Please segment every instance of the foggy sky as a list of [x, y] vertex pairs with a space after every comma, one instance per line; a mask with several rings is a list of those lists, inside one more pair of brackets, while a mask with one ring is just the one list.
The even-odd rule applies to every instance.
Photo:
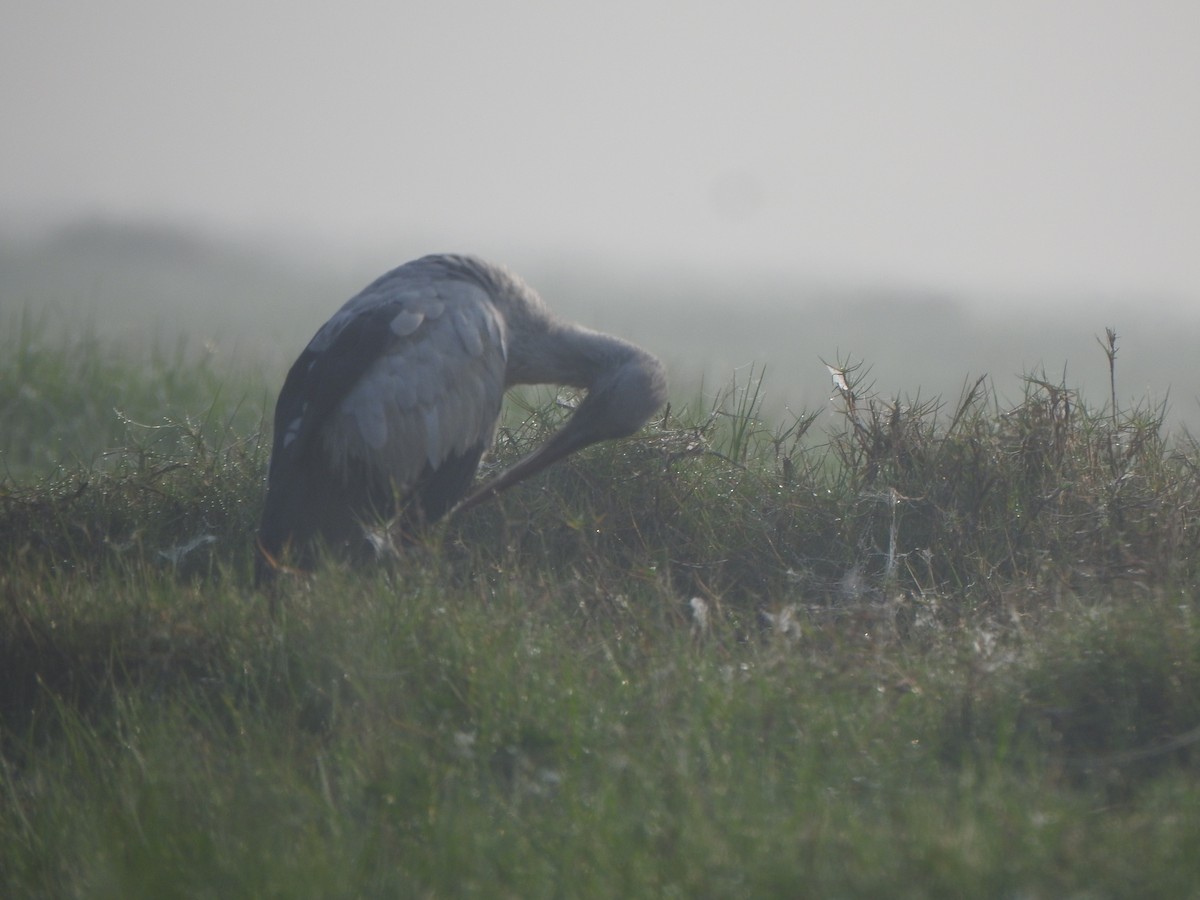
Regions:
[[0, 38], [0, 224], [9, 229], [82, 215], [167, 218], [239, 234], [295, 239], [336, 252], [406, 246], [480, 252], [514, 264], [555, 254], [706, 271], [737, 268], [1021, 295], [1132, 291], [1194, 305], [1200, 299], [1200, 5], [1194, 2], [782, 3], [527, 2], [167, 4], [136, 0], [66, 4], [7, 3]]

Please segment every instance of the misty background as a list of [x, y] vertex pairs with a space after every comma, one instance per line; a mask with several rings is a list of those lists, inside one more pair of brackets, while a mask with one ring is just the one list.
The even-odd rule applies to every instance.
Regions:
[[1019, 397], [1021, 373], [1047, 371], [1099, 406], [1108, 396], [1107, 364], [1095, 338], [1111, 326], [1119, 333], [1118, 395], [1169, 402], [1173, 421], [1200, 422], [1200, 5], [1191, 2], [827, 3], [365, 3], [209, 3], [194, 7], [119, 0], [101, 5], [7, 3], [0, 38], [0, 327], [9, 332], [26, 309], [69, 331], [87, 328], [127, 342], [187, 340], [278, 379], [312, 333], [343, 301], [387, 268], [430, 251], [470, 251], [513, 266], [562, 314], [632, 338], [666, 359], [681, 398], [703, 381], [709, 393], [766, 365], [769, 409], [820, 407], [832, 391], [822, 360], [865, 360], [884, 395], [954, 397], [968, 378], [988, 373], [1004, 395]]

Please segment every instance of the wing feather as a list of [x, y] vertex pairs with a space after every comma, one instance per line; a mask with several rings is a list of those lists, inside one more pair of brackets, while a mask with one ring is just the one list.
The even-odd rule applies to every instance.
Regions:
[[[426, 459], [429, 464], [436, 468], [445, 457], [446, 453], [443, 444], [443, 430], [439, 418], [438, 405], [429, 405], [421, 409], [425, 429], [426, 443]], [[453, 399], [447, 391], [447, 399]]]
[[419, 311], [410, 309], [402, 309], [392, 320], [390, 324], [391, 331], [398, 336], [403, 337], [414, 333], [424, 320], [425, 314]]
[[[483, 288], [471, 282], [440, 282], [424, 291], [406, 290], [399, 309], [394, 301], [387, 307], [384, 346], [335, 406], [321, 431], [321, 444], [336, 470], [359, 461], [403, 491], [415, 483], [427, 466], [435, 470], [446, 460], [490, 441], [503, 394], [506, 347], [490, 337], [503, 333], [502, 317]], [[357, 317], [379, 319], [366, 308], [358, 309]], [[344, 332], [354, 327], [355, 320], [342, 326]], [[333, 341], [326, 352], [333, 352], [338, 342]]]
[[483, 337], [486, 326], [476, 317], [472, 317], [463, 308], [456, 308], [453, 313], [453, 320], [464, 350], [472, 357], [479, 357], [483, 352], [484, 345]]

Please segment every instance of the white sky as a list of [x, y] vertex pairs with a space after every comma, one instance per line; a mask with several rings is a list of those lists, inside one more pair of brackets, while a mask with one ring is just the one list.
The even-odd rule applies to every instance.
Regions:
[[1042, 294], [1060, 290], [1169, 295], [1200, 306], [1200, 3], [1025, 0], [962, 2], [501, 2], [494, 0], [356, 3], [109, 0], [99, 3], [8, 0], [0, 17], [0, 223], [91, 214], [167, 216], [235, 233], [302, 236], [344, 251], [424, 241], [428, 248], [479, 251], [514, 263], [557, 254], [707, 270], [760, 267], [797, 275]]

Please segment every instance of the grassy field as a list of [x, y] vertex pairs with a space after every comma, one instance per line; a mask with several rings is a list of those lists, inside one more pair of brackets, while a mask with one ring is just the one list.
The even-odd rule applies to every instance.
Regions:
[[[852, 370], [827, 417], [763, 421], [754, 377], [711, 400], [678, 395], [674, 406], [635, 438], [595, 448], [443, 527], [400, 560], [359, 571], [331, 561], [310, 579], [288, 581], [274, 600], [252, 588], [251, 537], [260, 508], [269, 436], [262, 425], [273, 388], [184, 345], [140, 351], [83, 335], [61, 340], [28, 316], [7, 330], [0, 365], [0, 895], [8, 897], [387, 897], [402, 896], [1121, 897], [1200, 896], [1200, 448], [1186, 436], [1166, 439], [1160, 409], [1115, 402], [1089, 408], [1065, 385], [1032, 379], [1020, 403], [1001, 403], [982, 382], [957, 397], [905, 407], [879, 396]], [[490, 465], [502, 465], [542, 439], [567, 413], [550, 393], [532, 393], [510, 409]]]

